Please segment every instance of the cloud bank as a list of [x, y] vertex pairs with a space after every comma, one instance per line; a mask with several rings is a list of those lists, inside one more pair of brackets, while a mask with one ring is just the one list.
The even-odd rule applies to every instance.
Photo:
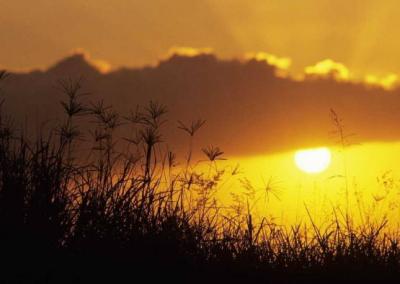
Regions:
[[312, 146], [334, 144], [336, 140], [332, 135], [333, 125], [329, 117], [330, 109], [334, 109], [344, 121], [346, 132], [355, 133], [354, 142], [383, 141], [400, 140], [400, 130], [397, 125], [400, 120], [400, 91], [396, 88], [382, 88], [397, 81], [397, 77], [371, 79], [367, 82], [351, 81], [351, 72], [342, 64], [327, 59], [308, 68], [308, 73], [302, 80], [296, 80], [290, 76], [281, 76], [277, 71], [289, 68], [290, 60], [270, 54], [255, 55], [245, 60], [222, 60], [209, 52], [190, 50], [189, 54], [176, 52], [168, 58], [159, 62], [157, 66], [133, 69], [125, 68], [101, 72], [89, 57], [82, 52], [66, 58], [44, 71], [34, 71], [22, 74], [12, 74], [3, 85], [7, 106], [6, 110], [22, 123], [29, 117], [29, 122], [38, 125], [39, 121], [52, 121], [59, 117], [61, 108], [57, 105], [62, 97], [56, 86], [57, 79], [84, 77], [83, 86], [92, 94], [86, 99], [95, 101], [101, 99], [123, 113], [135, 108], [137, 104], [146, 104], [150, 100], [156, 100], [166, 105], [169, 110], [167, 127], [165, 131], [166, 140], [178, 150], [186, 149], [185, 135], [177, 129], [177, 120], [187, 122], [201, 118], [208, 120], [205, 126], [200, 132], [195, 144], [198, 148], [211, 144], [218, 145], [230, 155], [247, 155], [268, 153]]

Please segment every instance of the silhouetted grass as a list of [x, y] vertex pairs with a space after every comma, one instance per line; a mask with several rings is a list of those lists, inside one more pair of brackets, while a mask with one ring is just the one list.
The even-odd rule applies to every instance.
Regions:
[[[185, 162], [178, 170], [175, 154], [163, 150], [161, 131], [167, 110], [162, 106], [152, 102], [146, 107], [137, 109], [124, 118], [103, 103], [85, 104], [81, 101], [82, 96], [80, 83], [67, 80], [59, 83], [67, 98], [61, 104], [66, 114], [64, 120], [58, 127], [33, 139], [24, 136], [12, 123], [3, 110], [0, 114], [0, 241], [2, 264], [1, 278], [3, 282], [20, 283], [36, 283], [151, 282], [160, 277], [165, 281], [182, 281], [186, 283], [214, 282], [229, 283], [298, 283], [397, 282], [400, 270], [399, 234], [389, 235], [383, 232], [386, 222], [375, 224], [368, 223], [355, 227], [347, 213], [344, 219], [333, 213], [332, 223], [319, 228], [310, 217], [310, 225], [300, 225], [289, 228], [279, 226], [265, 218], [255, 222], [246, 203], [239, 203], [231, 211], [220, 208], [213, 195], [225, 175], [235, 175], [237, 170], [218, 169], [217, 163], [225, 154], [217, 147], [210, 146], [202, 149], [209, 163], [208, 173], [199, 172], [192, 161], [192, 143]], [[177, 125], [192, 139], [205, 121], [199, 120], [188, 126], [181, 122]], [[135, 129], [132, 135], [117, 140], [115, 133], [120, 126]], [[89, 134], [78, 128], [83, 119], [93, 124]]]

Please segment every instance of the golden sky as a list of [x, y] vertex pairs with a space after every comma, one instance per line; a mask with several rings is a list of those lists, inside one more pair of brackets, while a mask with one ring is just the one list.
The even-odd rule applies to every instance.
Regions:
[[[315, 192], [303, 190], [308, 188], [322, 192], [321, 205], [326, 207], [328, 198], [335, 200], [344, 183], [331, 178], [344, 176], [340, 150], [332, 148], [332, 166], [319, 176], [308, 176], [296, 168], [293, 159], [294, 150], [308, 146], [333, 145], [329, 112], [332, 107], [341, 114], [350, 132], [356, 134], [356, 145], [350, 149], [347, 157], [350, 181], [364, 190], [368, 203], [376, 196], [376, 177], [387, 171], [400, 172], [397, 154], [400, 150], [398, 123], [399, 88], [386, 93], [383, 89], [341, 83], [352, 79], [382, 86], [387, 89], [400, 85], [400, 40], [398, 36], [400, 1], [394, 0], [135, 0], [0, 0], [0, 69], [27, 70], [34, 68], [46, 68], [78, 50], [86, 59], [107, 71], [108, 64], [111, 68], [154, 65], [173, 53], [195, 55], [199, 52], [216, 54], [218, 59], [201, 57], [196, 60], [176, 58], [162, 64], [150, 72], [140, 68], [136, 73], [125, 73], [96, 77], [96, 83], [88, 86], [90, 90], [111, 101], [113, 105], [121, 108], [130, 107], [127, 97], [134, 101], [147, 102], [150, 94], [159, 100], [166, 99], [172, 108], [172, 122], [183, 117], [188, 121], [194, 116], [207, 118], [207, 127], [204, 131], [205, 137], [200, 143], [216, 140], [229, 157], [229, 162], [241, 161], [246, 175], [261, 187], [268, 176], [276, 176], [287, 195], [276, 207], [286, 209], [291, 208], [295, 214], [305, 201], [315, 204]], [[55, 111], [53, 105], [60, 99], [53, 97], [54, 89], [52, 83], [59, 74], [54, 72], [32, 74], [48, 81], [31, 80], [29, 76], [14, 76], [7, 84], [9, 96], [7, 102], [15, 114], [38, 113], [46, 116]], [[336, 81], [305, 80], [296, 82], [286, 77], [288, 71], [293, 76], [333, 75]], [[252, 62], [240, 65], [228, 60], [234, 58], [253, 58], [277, 66], [278, 70]], [[63, 70], [71, 65], [70, 59], [56, 70]], [[80, 57], [74, 57], [72, 63], [80, 62]], [[238, 113], [245, 113], [242, 118], [238, 118]], [[370, 157], [374, 157], [374, 163], [370, 163]]]
[[125, 66], [141, 66], [155, 63], [166, 55], [171, 48], [183, 46], [199, 48], [210, 48], [220, 57], [226, 58], [239, 57], [247, 53], [266, 52], [282, 57], [290, 57], [292, 73], [301, 72], [306, 66], [313, 65], [324, 59], [330, 59], [345, 65], [354, 76], [363, 78], [368, 75], [385, 76], [392, 73], [400, 73], [399, 58], [400, 42], [397, 31], [400, 21], [399, 13], [400, 3], [396, 0], [373, 1], [369, 0], [256, 0], [249, 1], [237, 0], [153, 0], [149, 1], [137, 0], [16, 0], [10, 1], [0, 0], [0, 66], [9, 69], [23, 69], [37, 67], [46, 67], [78, 48], [86, 50], [94, 58], [106, 60], [114, 67]]

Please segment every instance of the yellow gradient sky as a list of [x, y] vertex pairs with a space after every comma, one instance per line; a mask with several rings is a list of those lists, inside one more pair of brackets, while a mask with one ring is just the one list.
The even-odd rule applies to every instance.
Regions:
[[[0, 0], [0, 68], [12, 70], [28, 70], [34, 68], [46, 68], [67, 55], [81, 49], [104, 68], [137, 67], [156, 63], [174, 52], [195, 55], [198, 51], [215, 53], [219, 58], [254, 58], [266, 61], [296, 76], [322, 74], [333, 72], [337, 81], [353, 79], [389, 88], [400, 83], [400, 40], [398, 30], [400, 26], [400, 1], [394, 0], [178, 0]], [[229, 164], [239, 162], [243, 167], [245, 177], [249, 179], [259, 191], [261, 201], [265, 183], [270, 177], [274, 178], [274, 185], [281, 194], [281, 200], [272, 199], [253, 210], [261, 210], [263, 215], [272, 212], [284, 222], [297, 219], [300, 211], [304, 212], [304, 204], [308, 204], [316, 215], [322, 216], [324, 212], [343, 202], [344, 177], [342, 158], [337, 149], [332, 149], [332, 165], [323, 173], [316, 175], [308, 175], [296, 168], [293, 158], [296, 149], [268, 156], [230, 157]], [[396, 177], [400, 171], [397, 155], [400, 151], [400, 143], [369, 143], [348, 150], [348, 186], [351, 191], [351, 206], [354, 212], [380, 212], [381, 208], [389, 208], [392, 215], [398, 216], [400, 206], [391, 204], [400, 199], [400, 179]], [[387, 172], [393, 183], [390, 188], [382, 187], [382, 180], [376, 179]], [[243, 185], [237, 180], [224, 187], [243, 191]], [[230, 200], [229, 191], [224, 189], [221, 193], [223, 202]], [[384, 113], [378, 107], [375, 113]], [[398, 112], [389, 108], [389, 114]]]
[[[221, 188], [218, 194], [222, 203], [228, 206], [232, 201], [232, 192], [245, 194], [255, 216], [270, 216], [282, 224], [294, 224], [307, 219], [305, 206], [310, 212], [313, 219], [319, 223], [330, 221], [334, 210], [341, 215], [346, 209], [346, 190], [348, 194], [348, 211], [355, 222], [364, 221], [369, 217], [371, 222], [377, 221], [385, 215], [392, 225], [399, 225], [398, 216], [400, 209], [400, 181], [399, 177], [400, 169], [396, 157], [400, 150], [400, 143], [371, 143], [349, 147], [344, 153], [341, 148], [331, 147], [332, 161], [327, 170], [317, 174], [308, 174], [297, 168], [294, 162], [295, 151], [290, 151], [267, 156], [258, 156], [237, 158], [233, 157], [221, 164], [234, 165], [237, 161], [240, 165], [239, 175], [231, 178]], [[248, 180], [256, 193], [251, 196], [247, 195], [246, 185], [243, 184], [243, 180]]]
[[290, 58], [292, 62], [291, 70], [295, 73], [326, 58], [342, 63], [358, 77], [364, 77], [368, 75], [385, 76], [392, 73], [400, 73], [399, 57], [400, 43], [398, 36], [400, 4], [397, 0], [372, 1], [368, 0], [256, 0], [249, 1], [237, 0], [153, 0], [149, 1], [135, 0], [16, 0], [12, 1], [0, 0], [0, 67], [12, 69], [23, 69], [35, 67], [46, 67], [77, 48], [81, 48], [92, 54], [92, 57], [105, 60], [115, 67], [122, 66], [141, 66], [155, 63], [167, 53], [173, 46], [183, 46], [213, 49], [216, 54], [222, 57], [237, 57], [247, 53], [262, 51]]

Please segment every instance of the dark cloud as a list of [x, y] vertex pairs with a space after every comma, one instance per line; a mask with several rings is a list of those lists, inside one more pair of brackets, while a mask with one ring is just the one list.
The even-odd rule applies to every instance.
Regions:
[[336, 81], [334, 77], [320, 78], [311, 78], [299, 81], [276, 75], [275, 67], [259, 61], [220, 60], [211, 54], [206, 54], [189, 57], [175, 55], [161, 62], [157, 66], [138, 69], [120, 69], [103, 74], [85, 60], [83, 54], [72, 56], [63, 60], [46, 71], [36, 71], [24, 74], [12, 74], [5, 83], [3, 87], [7, 102], [7, 111], [16, 117], [16, 121], [24, 122], [27, 117], [30, 123], [38, 125], [38, 121], [51, 121], [59, 117], [61, 95], [55, 86], [58, 79], [83, 76], [85, 89], [91, 92], [90, 100], [103, 99], [122, 113], [153, 100], [159, 101], [169, 107], [168, 125], [164, 133], [171, 145], [178, 149], [183, 147], [185, 142], [184, 135], [177, 130], [177, 120], [189, 121], [201, 118], [208, 120], [205, 126], [199, 133], [196, 142], [197, 148], [209, 144], [218, 145], [230, 155], [242, 155], [282, 151], [299, 147], [332, 144], [336, 141], [332, 135], [333, 125], [329, 116], [331, 108], [335, 110], [343, 120], [347, 133], [354, 133], [353, 142], [384, 141], [398, 140], [400, 136], [398, 125], [400, 117], [400, 98], [398, 88], [390, 91], [347, 81]]

